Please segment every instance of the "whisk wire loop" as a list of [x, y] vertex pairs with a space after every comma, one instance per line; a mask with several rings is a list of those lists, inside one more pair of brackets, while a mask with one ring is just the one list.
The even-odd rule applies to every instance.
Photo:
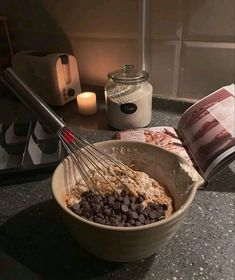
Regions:
[[92, 186], [92, 182], [90, 181], [90, 177], [86, 171], [82, 166], [82, 165], [78, 163], [78, 161], [79, 159], [77, 158], [75, 153], [71, 152], [71, 151], [63, 137], [62, 138], [59, 132], [58, 134], [60, 139], [67, 152], [71, 157], [72, 160], [74, 164], [78, 170], [82, 177], [82, 178], [87, 186], [91, 189], [93, 188]]
[[109, 185], [112, 189], [116, 190], [114, 184], [107, 179], [104, 174], [110, 174], [115, 177], [119, 180], [119, 182], [123, 183], [119, 176], [118, 176], [112, 171], [110, 167], [114, 166], [122, 168], [122, 165], [119, 165], [119, 161], [117, 161], [111, 157], [110, 161], [109, 155], [102, 151], [101, 151], [85, 140], [82, 139], [67, 129], [67, 128], [61, 131], [58, 131], [58, 135], [62, 142], [66, 150], [71, 157], [72, 160], [78, 169], [83, 179], [87, 186], [95, 192], [99, 192], [99, 188], [96, 186], [94, 186], [94, 181], [90, 178], [95, 176], [95, 173], [99, 175], [100, 178], [102, 178], [103, 182]]

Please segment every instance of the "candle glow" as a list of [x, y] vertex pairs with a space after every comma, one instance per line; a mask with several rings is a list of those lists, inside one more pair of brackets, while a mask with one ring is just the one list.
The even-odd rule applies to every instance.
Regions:
[[96, 95], [94, 92], [84, 92], [77, 95], [77, 97], [78, 111], [79, 109], [80, 114], [85, 115], [92, 115], [96, 113], [97, 112]]

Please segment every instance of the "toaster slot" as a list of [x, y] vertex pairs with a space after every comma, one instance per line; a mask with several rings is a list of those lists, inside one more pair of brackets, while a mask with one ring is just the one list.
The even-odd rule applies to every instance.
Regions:
[[65, 84], [68, 85], [70, 84], [72, 79], [71, 78], [71, 74], [69, 62], [69, 58], [68, 55], [61, 55], [60, 57], [63, 70], [63, 73]]

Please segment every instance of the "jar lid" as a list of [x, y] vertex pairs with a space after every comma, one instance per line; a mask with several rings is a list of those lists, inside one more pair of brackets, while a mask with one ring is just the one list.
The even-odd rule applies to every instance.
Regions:
[[149, 73], [145, 71], [139, 71], [134, 69], [134, 65], [130, 65], [126, 64], [128, 65], [123, 65], [122, 69], [121, 69], [108, 73], [108, 79], [114, 82], [122, 83], [123, 84], [134, 84], [142, 82], [147, 80], [149, 76]]

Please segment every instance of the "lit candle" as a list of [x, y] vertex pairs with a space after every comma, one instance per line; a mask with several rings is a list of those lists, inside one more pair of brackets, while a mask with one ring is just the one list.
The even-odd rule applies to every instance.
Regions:
[[77, 95], [77, 97], [78, 111], [79, 109], [80, 114], [85, 115], [92, 115], [96, 113], [97, 112], [96, 95], [94, 92], [84, 92]]

